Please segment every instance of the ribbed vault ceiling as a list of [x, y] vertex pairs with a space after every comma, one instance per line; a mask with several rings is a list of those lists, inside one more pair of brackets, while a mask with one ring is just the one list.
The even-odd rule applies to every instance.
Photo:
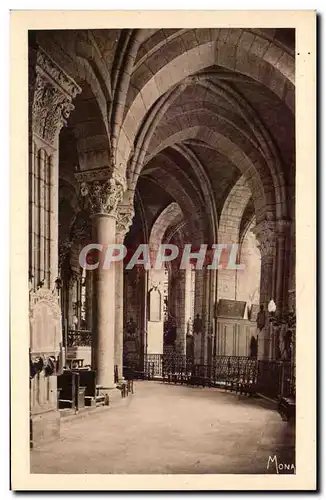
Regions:
[[[291, 217], [294, 179], [294, 104], [295, 100], [294, 85], [294, 29], [175, 29], [142, 30], [97, 30], [37, 32], [36, 39], [84, 90], [75, 103], [76, 109], [71, 115], [68, 128], [71, 132], [71, 148], [79, 169], [109, 166], [113, 156], [117, 168], [126, 173], [129, 189], [138, 189], [144, 205], [150, 227], [162, 211], [172, 202], [177, 202], [184, 216], [187, 234], [209, 242], [216, 238], [219, 221], [226, 200], [236, 182], [243, 175], [252, 194], [248, 207], [243, 208], [241, 229], [255, 213], [257, 221], [267, 217], [278, 218]], [[68, 171], [68, 163], [61, 153], [61, 169]], [[62, 146], [67, 150], [67, 136]], [[65, 178], [72, 179], [66, 171]]]

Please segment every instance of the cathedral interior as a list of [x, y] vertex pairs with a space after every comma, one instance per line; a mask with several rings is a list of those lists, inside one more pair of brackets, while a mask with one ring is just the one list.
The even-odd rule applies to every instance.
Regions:
[[[65, 414], [69, 416], [134, 397], [151, 383], [160, 393], [162, 380], [173, 386], [183, 384], [182, 391], [203, 385], [205, 393], [228, 388], [232, 393], [265, 395], [270, 401], [284, 401], [284, 412], [290, 415], [295, 407], [295, 29], [198, 29], [133, 29], [49, 30], [29, 32], [29, 195], [30, 381], [31, 448], [59, 437]], [[176, 246], [181, 252], [190, 246], [195, 257], [184, 270], [177, 258], [168, 262], [160, 269], [139, 264], [128, 268], [124, 259], [106, 269], [81, 267], [80, 254], [86, 246], [94, 243], [104, 246], [124, 244], [129, 258], [142, 245], [148, 245], [152, 255], [163, 244]], [[211, 250], [215, 244], [224, 245], [220, 262], [227, 262], [229, 249], [236, 248], [236, 269], [222, 265], [212, 270], [206, 261], [199, 269], [194, 261], [202, 244]], [[94, 251], [95, 262], [102, 259], [100, 251]]]

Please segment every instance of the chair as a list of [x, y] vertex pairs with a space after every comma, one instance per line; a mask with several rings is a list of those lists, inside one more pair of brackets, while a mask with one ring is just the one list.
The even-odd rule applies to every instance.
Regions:
[[123, 370], [123, 374], [126, 381], [126, 388], [127, 396], [129, 393], [134, 394], [134, 378], [135, 378], [133, 369], [129, 367], [124, 367]]

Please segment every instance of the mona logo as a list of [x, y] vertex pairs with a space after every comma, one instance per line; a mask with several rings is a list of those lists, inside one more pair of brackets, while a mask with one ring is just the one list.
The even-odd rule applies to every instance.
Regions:
[[269, 456], [267, 464], [267, 470], [271, 469], [276, 470], [276, 474], [288, 472], [287, 471], [295, 473], [295, 466], [292, 462], [292, 464], [279, 463], [276, 455], [272, 456]]

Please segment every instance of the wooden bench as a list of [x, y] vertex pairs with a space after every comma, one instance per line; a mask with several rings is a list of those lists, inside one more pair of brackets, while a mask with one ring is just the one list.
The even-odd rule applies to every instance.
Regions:
[[79, 374], [73, 371], [67, 370], [57, 377], [58, 399], [58, 405], [59, 409], [69, 408], [73, 410], [77, 413], [79, 409], [85, 406], [85, 388], [80, 382]]
[[123, 368], [123, 374], [125, 379], [126, 385], [125, 391], [126, 389], [126, 395], [129, 395], [129, 393], [134, 394], [134, 383], [135, 373], [133, 369], [126, 367]]
[[118, 365], [114, 365], [114, 383], [116, 384], [117, 390], [118, 388], [121, 392], [121, 396], [122, 398], [126, 397], [127, 389], [127, 384], [123, 381], [119, 381], [118, 370]]
[[102, 391], [106, 391], [111, 389], [112, 388], [101, 386], [103, 385], [96, 385], [96, 395], [95, 397], [96, 405], [102, 405], [109, 406], [110, 403], [109, 396], [107, 393], [101, 394]]
[[85, 387], [85, 406], [92, 406], [96, 405], [96, 372], [93, 370], [80, 369], [78, 370], [74, 370], [74, 372], [79, 374], [79, 381], [80, 385]]

